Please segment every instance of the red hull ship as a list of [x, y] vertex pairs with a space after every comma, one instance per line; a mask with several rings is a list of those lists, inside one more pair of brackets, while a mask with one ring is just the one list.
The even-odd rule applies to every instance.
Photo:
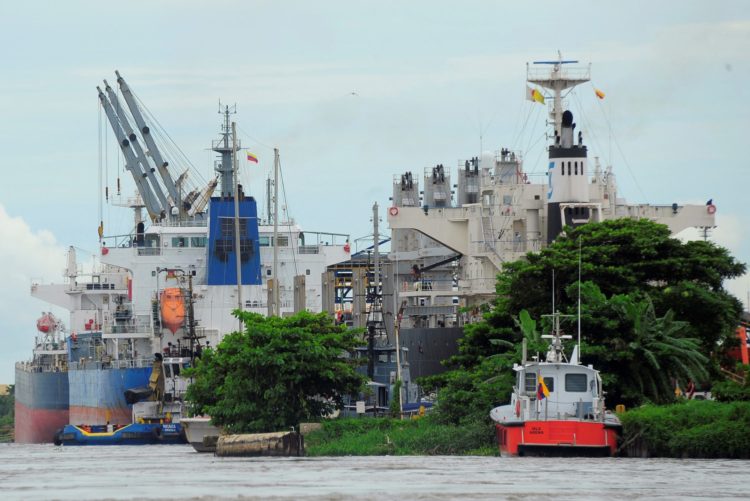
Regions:
[[574, 349], [570, 361], [565, 360], [561, 339], [571, 337], [559, 335], [559, 314], [554, 314], [555, 327], [551, 336], [541, 336], [552, 340], [544, 362], [538, 361], [526, 362], [525, 343], [522, 365], [515, 365], [516, 381], [510, 404], [493, 409], [489, 415], [496, 423], [496, 433], [501, 454], [515, 456], [613, 456], [617, 449], [617, 440], [621, 424], [615, 415], [605, 410], [601, 379], [598, 372], [591, 366], [584, 366], [578, 363], [578, 345]]

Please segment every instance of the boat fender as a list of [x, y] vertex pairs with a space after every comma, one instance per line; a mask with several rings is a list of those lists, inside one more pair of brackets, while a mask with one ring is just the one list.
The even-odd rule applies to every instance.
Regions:
[[399, 211], [398, 207], [394, 207], [396, 206], [389, 208], [389, 214], [394, 217], [398, 215]]
[[716, 210], [716, 206], [712, 204], [711, 204], [707, 206], [707, 213], [711, 215], [715, 214]]
[[520, 400], [516, 400], [515, 413], [517, 417], [520, 417], [521, 409]]

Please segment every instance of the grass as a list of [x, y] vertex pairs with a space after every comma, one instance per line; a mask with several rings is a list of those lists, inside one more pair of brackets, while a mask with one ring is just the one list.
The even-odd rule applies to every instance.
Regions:
[[620, 415], [623, 425], [623, 441], [640, 440], [650, 456], [658, 457], [697, 458], [750, 458], [750, 435], [747, 430], [750, 429], [750, 402], [690, 401], [676, 404], [663, 406], [648, 405], [627, 412]]
[[497, 448], [492, 442], [492, 426], [486, 423], [475, 423], [460, 427], [438, 423], [429, 416], [418, 420], [399, 420], [388, 418], [343, 418], [324, 422], [322, 429], [308, 435], [305, 440], [307, 456], [361, 456], [386, 455], [497, 455]]

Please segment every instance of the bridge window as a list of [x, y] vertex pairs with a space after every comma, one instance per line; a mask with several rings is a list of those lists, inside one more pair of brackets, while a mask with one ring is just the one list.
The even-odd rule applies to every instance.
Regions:
[[535, 392], [536, 390], [536, 374], [531, 373], [527, 373], [525, 376], [525, 383], [524, 388], [526, 392]]
[[[235, 222], [233, 217], [219, 217], [221, 233], [224, 238], [234, 238], [234, 228]], [[244, 218], [240, 217], [239, 220], [240, 233], [240, 237], [247, 237], [248, 218]]]
[[173, 237], [172, 240], [172, 247], [188, 247], [188, 238], [184, 237]]
[[566, 392], [587, 392], [587, 374], [566, 374], [565, 379], [565, 388]]
[[205, 237], [190, 237], [191, 247], [198, 247], [202, 248], [206, 247], [207, 243], [207, 238]]
[[270, 237], [268, 236], [260, 236], [259, 239], [259, 246], [263, 246], [267, 247], [270, 246]]
[[543, 379], [546, 386], [549, 391], [550, 392], [554, 392], [554, 378], [552, 377], [544, 377]]
[[289, 246], [289, 237], [285, 235], [279, 235], [277, 238], [276, 245], [279, 247], [285, 247]]

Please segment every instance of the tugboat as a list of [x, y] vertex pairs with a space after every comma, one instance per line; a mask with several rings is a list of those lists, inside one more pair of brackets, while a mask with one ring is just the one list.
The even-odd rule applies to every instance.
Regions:
[[561, 315], [557, 312], [550, 316], [553, 320], [552, 334], [541, 337], [551, 340], [545, 361], [527, 361], [525, 339], [523, 347], [522, 365], [515, 364], [516, 379], [510, 404], [494, 408], [489, 415], [495, 421], [497, 438], [501, 454], [513, 456], [585, 456], [606, 457], [616, 454], [617, 438], [621, 425], [617, 416], [605, 409], [601, 377], [592, 365], [584, 366], [579, 363], [579, 343], [574, 349], [569, 362], [564, 355], [562, 339], [570, 339], [571, 335], [561, 335], [559, 323]]
[[[184, 396], [190, 381], [179, 374], [183, 370], [192, 366], [192, 357], [173, 356], [163, 357], [158, 353], [154, 361], [148, 387], [128, 389], [125, 393], [125, 400], [133, 406], [131, 424], [81, 425], [68, 424], [56, 433], [54, 440], [55, 445], [133, 445], [156, 444], [185, 444], [187, 440], [180, 421], [185, 411]], [[168, 355], [176, 355], [176, 353], [164, 353]]]

